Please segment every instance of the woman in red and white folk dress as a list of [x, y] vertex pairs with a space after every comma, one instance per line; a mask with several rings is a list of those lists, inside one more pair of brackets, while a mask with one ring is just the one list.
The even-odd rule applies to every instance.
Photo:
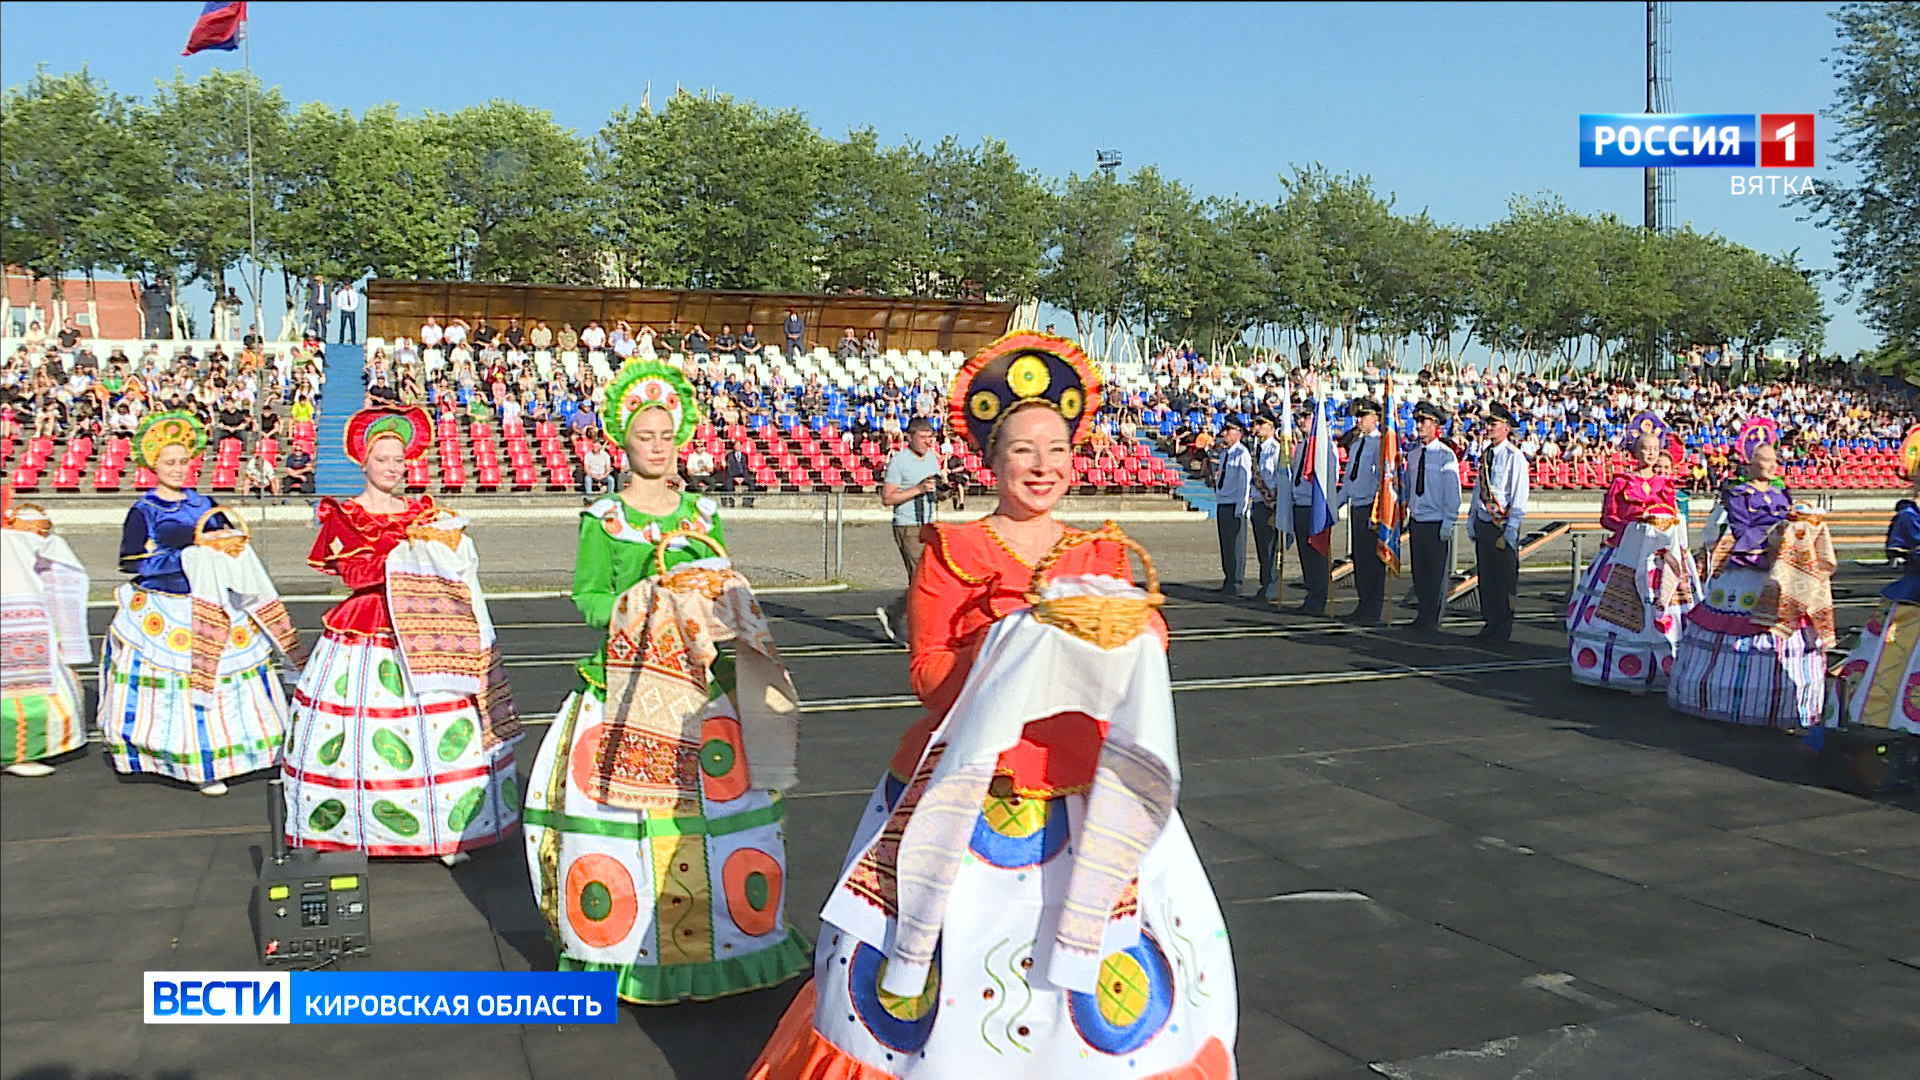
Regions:
[[309, 559], [314, 568], [340, 577], [353, 593], [323, 616], [324, 632], [296, 689], [285, 766], [288, 842], [294, 846], [366, 851], [373, 856], [437, 856], [450, 867], [466, 860], [470, 850], [499, 842], [515, 829], [520, 805], [512, 750], [520, 726], [494, 653], [475, 693], [424, 688], [445, 683], [411, 664], [401, 645], [409, 628], [397, 625], [389, 600], [390, 566], [395, 549], [407, 544], [444, 542], [470, 552], [429, 497], [407, 498], [402, 494], [406, 464], [425, 450], [432, 429], [424, 411], [414, 408], [362, 410], [349, 423], [346, 449], [368, 478], [365, 492], [349, 500], [323, 499], [318, 509], [320, 532]]

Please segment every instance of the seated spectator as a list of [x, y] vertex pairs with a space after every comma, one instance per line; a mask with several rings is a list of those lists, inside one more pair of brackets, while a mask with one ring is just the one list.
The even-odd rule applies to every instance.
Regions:
[[749, 357], [759, 356], [761, 344], [754, 330], [753, 324], [746, 323], [738, 339], [738, 346], [740, 351]]
[[686, 337], [684, 344], [686, 354], [691, 357], [708, 358], [711, 354], [710, 339], [701, 325], [696, 324]]
[[582, 476], [581, 491], [586, 494], [611, 493], [613, 486], [613, 462], [603, 439], [596, 438], [591, 440], [585, 452], [581, 457]]
[[216, 423], [214, 444], [216, 448], [222, 442], [228, 439], [239, 439], [244, 443], [252, 427], [251, 416], [229, 395], [225, 400], [221, 401], [215, 413]]
[[300, 445], [295, 445], [285, 457], [283, 463], [285, 474], [285, 491], [290, 494], [314, 494], [314, 460]]
[[584, 330], [579, 334], [579, 344], [582, 349], [591, 352], [604, 350], [607, 340], [607, 333], [596, 321], [590, 321]]
[[520, 324], [520, 320], [516, 317], [510, 317], [508, 327], [502, 332], [502, 339], [509, 349], [520, 349], [526, 344], [526, 335]]
[[528, 343], [535, 352], [552, 351], [554, 340], [553, 331], [548, 327], [544, 320], [536, 320], [528, 335]]
[[732, 331], [730, 324], [723, 324], [720, 333], [713, 339], [713, 348], [716, 354], [727, 360], [738, 362], [740, 358], [738, 351], [738, 342]]
[[560, 353], [576, 352], [580, 344], [580, 335], [575, 331], [570, 322], [563, 322], [563, 326], [555, 338], [555, 345]]
[[660, 342], [669, 357], [682, 351], [684, 336], [679, 327], [677, 321], [672, 321], [664, 334], [660, 335]]
[[712, 487], [715, 464], [713, 456], [702, 446], [697, 444], [692, 447], [685, 460], [685, 471], [688, 481], [687, 490], [698, 492], [706, 492]]
[[242, 477], [241, 494], [279, 495], [278, 481], [272, 464], [263, 453], [256, 451], [252, 456]]
[[864, 359], [871, 360], [877, 360], [881, 355], [880, 341], [875, 331], [870, 328], [862, 344], [861, 354]]
[[835, 352], [837, 358], [843, 361], [854, 359], [861, 355], [861, 345], [854, 333], [853, 328], [849, 327], [844, 330], [843, 336], [837, 344]]
[[642, 324], [636, 335], [636, 354], [641, 360], [652, 361], [659, 359], [656, 346], [657, 332], [648, 324]]

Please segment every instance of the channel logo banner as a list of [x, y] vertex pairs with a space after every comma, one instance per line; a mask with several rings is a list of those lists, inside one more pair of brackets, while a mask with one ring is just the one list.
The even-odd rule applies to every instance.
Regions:
[[617, 1023], [617, 976], [611, 972], [145, 972], [143, 1006], [146, 1024], [434, 1024]]
[[[1758, 155], [1758, 125], [1754, 114], [1581, 114], [1580, 119], [1580, 167], [1682, 168], [1689, 167], [1755, 167]], [[1811, 166], [1810, 150], [1800, 168]]]

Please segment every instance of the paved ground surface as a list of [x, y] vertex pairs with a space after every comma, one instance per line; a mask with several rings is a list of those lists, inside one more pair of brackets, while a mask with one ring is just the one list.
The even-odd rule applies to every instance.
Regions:
[[[1519, 640], [1499, 652], [1471, 646], [1464, 621], [1440, 641], [1349, 629], [1169, 586], [1185, 784], [1180, 802], [1233, 933], [1241, 997], [1240, 1070], [1244, 1078], [1665, 1078], [1808, 1077], [1913, 1079], [1920, 1063], [1920, 802], [1876, 803], [1812, 786], [1810, 755], [1797, 739], [1677, 717], [1662, 703], [1571, 686], [1552, 594], [1564, 578], [1526, 577]], [[250, 955], [246, 895], [264, 838], [262, 782], [239, 783], [225, 800], [115, 777], [92, 747], [45, 780], [0, 779], [0, 1052], [5, 1076], [40, 1080], [369, 1076], [738, 1078], [796, 986], [708, 1004], [626, 1010], [612, 1027], [263, 1028], [143, 1027], [138, 1002], [142, 969], [245, 969]], [[810, 933], [862, 801], [914, 711], [876, 706], [904, 692], [905, 652], [877, 643], [871, 593], [769, 596], [766, 600], [809, 710], [789, 821], [790, 915]], [[436, 862], [380, 863], [373, 872], [378, 968], [520, 970], [551, 967], [517, 841], [450, 871]], [[518, 700], [528, 714], [550, 714], [570, 687], [569, 663], [592, 645], [563, 599], [498, 604]], [[1850, 569], [1843, 575], [1842, 621], [1857, 626], [1885, 572]], [[295, 614], [311, 628], [323, 605], [303, 602]]]

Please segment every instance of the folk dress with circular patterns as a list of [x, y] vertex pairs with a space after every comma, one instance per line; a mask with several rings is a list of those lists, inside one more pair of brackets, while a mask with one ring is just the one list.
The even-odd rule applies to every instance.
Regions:
[[1920, 734], [1920, 643], [1920, 509], [1912, 500], [1900, 500], [1890, 526], [1886, 547], [1889, 557], [1904, 562], [1904, 575], [1884, 587], [1881, 594], [1887, 605], [1863, 627], [1859, 642], [1840, 666], [1840, 678], [1833, 681], [1828, 717], [1830, 727], [1844, 721], [1861, 726], [1894, 729]]
[[[1141, 1080], [1225, 1080], [1236, 1075], [1237, 994], [1229, 940], [1209, 881], [1176, 810], [1146, 847], [1134, 879], [1107, 913], [1106, 948], [1090, 993], [1049, 984], [1047, 963], [1084, 833], [1090, 789], [1109, 725], [1077, 711], [1024, 725], [1016, 745], [1001, 754], [951, 883], [936, 953], [921, 992], [907, 997], [885, 990], [886, 952], [870, 938], [825, 918], [812, 981], [790, 1007], [749, 1074], [750, 1080], [940, 1080], [1098, 1078]], [[913, 586], [914, 687], [932, 713], [904, 736], [893, 767], [867, 800], [836, 891], [866, 894], [881, 919], [896, 888], [892, 862], [954, 732], [942, 723], [957, 704], [995, 625], [1023, 609], [1032, 570], [986, 523], [927, 527], [927, 552]], [[1124, 550], [1099, 542], [1067, 551], [1057, 571], [1074, 579], [1127, 574]], [[1045, 653], [1044, 637], [1065, 632], [1022, 618], [1017, 641], [996, 655]], [[1165, 624], [1155, 615], [1151, 627], [1160, 637], [1121, 647], [1157, 657], [1160, 685], [1165, 678]], [[1100, 685], [1138, 685], [1137, 655], [1118, 665]]]
[[[217, 687], [209, 703], [196, 702], [190, 684], [194, 638], [191, 587], [182, 565], [182, 552], [194, 543], [195, 526], [215, 505], [208, 498], [188, 489], [181, 500], [163, 500], [150, 491], [133, 505], [123, 527], [121, 566], [135, 577], [116, 591], [116, 611], [103, 647], [97, 715], [109, 760], [118, 772], [155, 774], [200, 785], [277, 766], [287, 719], [287, 704], [268, 638], [247, 619], [234, 619], [217, 664]], [[208, 527], [223, 524], [217, 516]]]
[[330, 850], [362, 850], [379, 857], [442, 856], [495, 844], [517, 827], [520, 805], [511, 738], [494, 741], [487, 732], [485, 713], [475, 696], [413, 691], [395, 640], [385, 593], [385, 560], [411, 525], [436, 513], [431, 499], [422, 497], [397, 514], [377, 515], [350, 500], [323, 499], [319, 509], [321, 529], [309, 560], [317, 569], [340, 576], [353, 593], [323, 616], [324, 631], [294, 692], [293, 719], [284, 768], [288, 844]]
[[[1579, 683], [1639, 693], [1663, 690], [1674, 665], [1685, 615], [1701, 592], [1698, 575], [1689, 552], [1686, 526], [1679, 519], [1675, 481], [1671, 477], [1616, 475], [1603, 500], [1600, 524], [1611, 532], [1585, 573], [1568, 609], [1567, 622], [1572, 679]], [[1671, 518], [1671, 526], [1647, 518]]]
[[[607, 805], [588, 795], [600, 733], [610, 721], [605, 705], [605, 640], [594, 656], [580, 663], [581, 685], [562, 705], [534, 759], [529, 781], [523, 836], [536, 903], [546, 915], [561, 971], [613, 971], [620, 999], [645, 1005], [712, 999], [779, 984], [805, 971], [810, 946], [804, 934], [787, 924], [784, 836], [785, 801], [779, 793], [754, 787], [740, 726], [728, 697], [734, 687], [725, 663], [716, 663], [701, 724], [699, 808], [694, 814], [658, 812]], [[644, 515], [616, 496], [599, 500], [583, 512], [572, 597], [588, 625], [605, 630], [616, 598], [656, 571], [655, 545], [667, 533], [688, 526], [725, 542], [715, 502], [688, 493], [671, 515]], [[664, 561], [670, 570], [710, 554], [694, 543], [669, 548]]]

